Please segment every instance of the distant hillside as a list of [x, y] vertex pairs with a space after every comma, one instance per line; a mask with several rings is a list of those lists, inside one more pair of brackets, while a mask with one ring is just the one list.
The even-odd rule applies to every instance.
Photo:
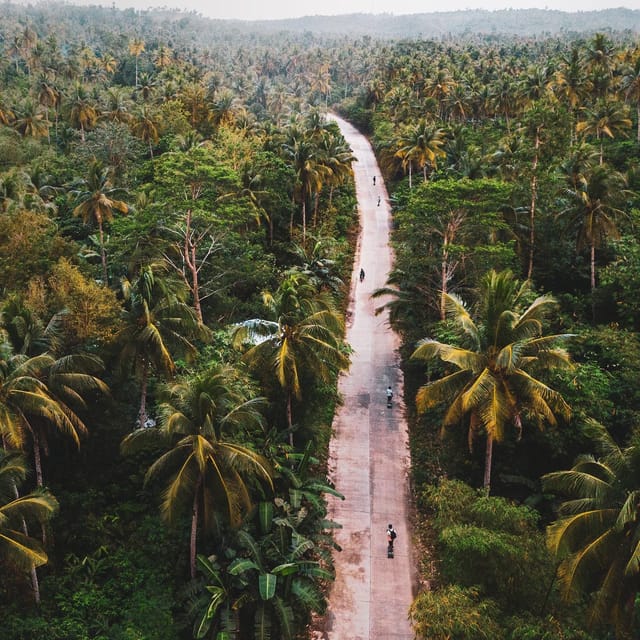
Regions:
[[308, 32], [330, 34], [368, 35], [392, 38], [419, 37], [440, 37], [479, 34], [539, 35], [546, 34], [621, 31], [640, 33], [640, 10], [618, 9], [569, 13], [555, 10], [542, 10], [538, 9], [489, 11], [485, 10], [471, 10], [403, 15], [379, 14], [356, 14], [337, 16], [312, 16], [296, 19], [252, 22], [232, 21], [233, 25], [241, 29], [254, 28], [260, 31], [273, 31]]
[[[471, 10], [403, 15], [381, 14], [355, 14], [335, 16], [310, 16], [296, 19], [252, 21], [209, 19], [194, 11], [182, 11], [163, 8], [143, 10], [126, 9], [120, 10], [113, 7], [79, 5], [51, 0], [32, 4], [29, 0], [15, 1], [0, 0], [0, 25], [27, 19], [38, 25], [52, 20], [64, 28], [66, 23], [86, 25], [92, 24], [100, 32], [116, 27], [143, 30], [154, 25], [173, 37], [179, 33], [193, 43], [207, 44], [214, 40], [231, 38], [235, 39], [269, 37], [276, 33], [287, 32], [304, 38], [327, 39], [348, 36], [396, 39], [413, 38], [446, 38], [506, 36], [517, 37], [590, 34], [595, 32], [624, 33], [634, 39], [640, 32], [640, 11], [623, 8], [569, 13], [555, 10]], [[73, 41], [73, 33], [66, 35]]]

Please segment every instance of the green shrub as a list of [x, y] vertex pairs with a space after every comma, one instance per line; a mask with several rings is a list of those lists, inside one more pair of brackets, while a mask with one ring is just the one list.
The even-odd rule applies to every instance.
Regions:
[[496, 604], [490, 600], [481, 600], [477, 589], [451, 585], [437, 591], [421, 593], [412, 604], [410, 614], [417, 639], [434, 640], [500, 640], [504, 637], [502, 630], [496, 620], [500, 613]]

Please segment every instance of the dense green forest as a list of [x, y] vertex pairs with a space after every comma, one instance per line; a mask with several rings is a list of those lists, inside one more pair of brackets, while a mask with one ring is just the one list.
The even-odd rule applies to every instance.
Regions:
[[477, 29], [433, 39], [279, 30], [205, 20], [193, 14], [45, 5], [25, 8], [6, 3], [0, 16], [0, 588], [3, 639], [306, 638], [313, 618], [325, 612], [336, 550], [323, 496], [341, 492], [326, 476], [325, 460], [339, 372], [349, 366], [343, 319], [357, 225], [351, 150], [323, 113], [332, 107], [371, 137], [393, 201], [395, 267], [383, 294], [392, 293], [391, 318], [402, 339], [415, 494], [415, 524], [424, 588], [411, 608], [418, 639], [637, 638], [640, 579], [639, 307], [640, 251], [637, 228], [640, 205], [640, 52], [630, 11], [617, 32], [595, 21], [533, 37], [502, 29]]

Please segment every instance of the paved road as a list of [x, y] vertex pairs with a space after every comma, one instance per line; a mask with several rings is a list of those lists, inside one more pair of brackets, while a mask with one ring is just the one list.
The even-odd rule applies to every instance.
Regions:
[[[335, 536], [343, 551], [336, 554], [336, 580], [331, 591], [329, 608], [320, 637], [326, 640], [411, 640], [413, 636], [407, 614], [416, 580], [408, 518], [408, 476], [409, 460], [406, 425], [401, 401], [403, 383], [398, 354], [399, 340], [389, 327], [387, 313], [375, 316], [375, 309], [383, 301], [371, 299], [370, 293], [385, 285], [393, 258], [388, 242], [390, 215], [386, 191], [372, 150], [367, 140], [345, 121], [335, 118], [358, 160], [354, 165], [355, 180], [361, 223], [361, 233], [352, 282], [352, 293], [348, 320], [347, 339], [354, 350], [350, 371], [340, 379], [339, 388], [344, 400], [335, 417], [330, 452], [329, 475], [346, 498], [344, 502], [329, 497], [330, 516], [344, 526]], [[385, 529], [391, 522], [398, 532], [394, 559], [387, 559]], [[394, 392], [393, 409], [386, 408], [385, 390], [390, 384]], [[359, 283], [357, 276], [362, 266], [366, 274], [364, 281]]]

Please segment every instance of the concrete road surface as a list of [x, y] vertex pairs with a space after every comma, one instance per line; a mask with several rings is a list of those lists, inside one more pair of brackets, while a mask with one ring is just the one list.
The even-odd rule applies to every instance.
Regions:
[[[369, 142], [344, 120], [331, 116], [335, 119], [358, 161], [354, 165], [355, 180], [361, 224], [361, 233], [351, 286], [352, 294], [348, 317], [347, 339], [354, 351], [350, 371], [340, 379], [339, 388], [344, 401], [334, 419], [330, 456], [329, 476], [346, 498], [343, 502], [329, 496], [330, 516], [344, 527], [334, 535], [343, 552], [336, 553], [336, 580], [330, 593], [329, 610], [316, 637], [326, 640], [411, 640], [413, 636], [407, 614], [417, 579], [408, 520], [408, 483], [409, 461], [407, 432], [402, 402], [403, 382], [398, 353], [399, 341], [388, 325], [388, 313], [375, 316], [375, 310], [384, 300], [370, 298], [372, 291], [385, 285], [392, 263], [392, 254], [389, 245], [390, 215], [384, 183]], [[394, 559], [387, 559], [386, 527], [391, 522], [397, 531]], [[394, 389], [393, 408], [387, 409], [385, 393], [388, 384]], [[361, 267], [365, 272], [364, 281], [360, 282], [358, 276]]]

